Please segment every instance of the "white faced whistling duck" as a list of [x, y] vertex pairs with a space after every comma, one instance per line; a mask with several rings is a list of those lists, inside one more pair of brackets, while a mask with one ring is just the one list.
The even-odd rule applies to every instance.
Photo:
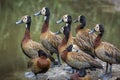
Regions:
[[87, 75], [85, 77], [81, 77], [80, 78], [79, 73], [75, 73], [71, 75], [70, 80], [92, 80], [92, 78], [91, 77]]
[[92, 33], [96, 31], [99, 32], [95, 40], [94, 39], [94, 44], [95, 54], [98, 58], [107, 63], [106, 68], [106, 73], [108, 73], [108, 63], [110, 65], [109, 72], [109, 74], [110, 72], [109, 77], [112, 77], [112, 64], [120, 64], [120, 50], [118, 48], [111, 44], [107, 42], [102, 42], [101, 39], [104, 33], [104, 28], [102, 24], [98, 24], [93, 28], [95, 29], [91, 30], [92, 31], [88, 33]]
[[[76, 52], [74, 49], [74, 47], [72, 43], [71, 46], [70, 44], [67, 48], [65, 47], [64, 47], [64, 51], [61, 53], [60, 54], [62, 60], [66, 63], [73, 68], [77, 70], [78, 70], [82, 71], [80, 72], [81, 76], [85, 76], [86, 74], [85, 68], [86, 69], [100, 68], [101, 70], [102, 66], [102, 65], [89, 55], [85, 53], [81, 50], [78, 51], [80, 52]], [[65, 36], [62, 41], [62, 42], [58, 48], [59, 49], [60, 48], [67, 45], [69, 38], [71, 30], [71, 25], [72, 17], [70, 15], [66, 15], [66, 19], [69, 23], [65, 26], [64, 25], [63, 32], [64, 36]]]
[[[66, 24], [66, 26], [65, 26], [63, 26], [60, 30], [56, 32], [56, 34], [60, 34], [63, 33], [64, 29], [65, 28], [67, 28], [65, 27], [69, 25], [71, 25], [72, 19], [70, 15], [69, 17], [67, 13], [66, 15], [64, 15], [61, 19], [56, 22], [58, 24], [62, 22], [65, 22]], [[59, 53], [63, 53], [62, 52], [65, 48], [71, 44], [74, 44], [75, 40], [74, 39], [76, 38], [73, 37], [71, 32], [70, 32], [68, 36], [69, 38], [67, 43], [68, 44], [63, 46], [62, 44], [58, 46]], [[76, 48], [76, 50], [79, 50], [79, 47], [76, 45], [74, 45], [74, 48]], [[70, 26], [70, 31], [71, 31], [71, 27]]]
[[47, 7], [43, 7], [42, 10], [41, 10], [35, 14], [34, 13], [35, 16], [42, 15], [44, 16], [44, 21], [41, 31], [40, 38], [41, 42], [46, 49], [50, 51], [51, 54], [56, 53], [58, 58], [58, 63], [59, 61], [58, 65], [61, 65], [61, 63], [58, 50], [57, 48], [60, 43], [61, 43], [62, 39], [59, 35], [57, 35], [54, 33], [50, 31], [49, 26], [50, 10], [49, 12], [49, 9]]
[[96, 36], [95, 32], [93, 35], [91, 35], [88, 33], [90, 30], [86, 28], [85, 29], [86, 23], [86, 19], [84, 15], [79, 15], [81, 16], [77, 16], [79, 17], [73, 21], [74, 23], [79, 22], [81, 23], [76, 27], [76, 37], [75, 41], [78, 46], [85, 52], [89, 54], [93, 57], [95, 57], [94, 53], [93, 50], [94, 52], [93, 45], [93, 41], [95, 40]]
[[[30, 58], [34, 58], [39, 57], [38, 55], [38, 51], [42, 50], [42, 51], [46, 52], [45, 48], [39, 43], [36, 42], [31, 39], [30, 34], [30, 29], [31, 21], [31, 17], [27, 15], [25, 16], [24, 16], [17, 22], [15, 23], [18, 24], [25, 23], [26, 24], [26, 28], [25, 32], [24, 37], [21, 43], [21, 47], [25, 55]], [[51, 57], [50, 54], [45, 53], [50, 56], [48, 57], [52, 60], [51, 61], [55, 62], [53, 61], [55, 61], [54, 58]]]
[[38, 80], [37, 74], [42, 73], [43, 73], [47, 72], [50, 67], [51, 61], [50, 60], [44, 51], [40, 50], [42, 51], [37, 52], [39, 53], [39, 57], [29, 60], [28, 64], [28, 68], [30, 68], [35, 75], [36, 76], [36, 80]]

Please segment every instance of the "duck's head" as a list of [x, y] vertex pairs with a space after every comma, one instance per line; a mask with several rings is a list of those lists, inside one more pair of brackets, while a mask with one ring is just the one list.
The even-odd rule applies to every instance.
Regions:
[[56, 22], [58, 24], [64, 22], [70, 24], [71, 24], [72, 20], [72, 17], [70, 15], [66, 14], [67, 15], [64, 15], [61, 19]]
[[102, 24], [95, 24], [97, 25], [93, 28], [95, 29], [93, 29], [89, 32], [90, 34], [96, 32], [104, 33], [104, 28]]
[[15, 23], [18, 24], [24, 23], [27, 24], [31, 23], [31, 17], [29, 15], [25, 15], [27, 16], [24, 16], [19, 20]]
[[64, 35], [71, 30], [68, 28], [70, 27], [64, 26], [62, 27], [61, 27], [59, 31], [55, 32], [55, 34], [64, 34]]
[[44, 6], [41, 10], [34, 14], [36, 16], [42, 15], [45, 16], [50, 16], [50, 13], [49, 8], [45, 7]]
[[70, 31], [70, 27], [64, 26], [58, 31], [54, 33], [57, 35], [60, 34], [64, 34], [66, 40], [70, 39], [69, 38]]
[[69, 52], [79, 52], [81, 50], [76, 49], [76, 45], [72, 44], [70, 45], [65, 49]]
[[85, 28], [86, 24], [86, 19], [84, 15], [79, 15], [81, 16], [77, 16], [79, 17], [73, 21], [74, 23], [79, 22], [80, 22], [81, 25], [82, 23]]

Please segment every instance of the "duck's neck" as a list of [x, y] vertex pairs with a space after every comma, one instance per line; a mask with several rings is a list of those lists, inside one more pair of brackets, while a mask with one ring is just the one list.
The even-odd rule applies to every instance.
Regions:
[[66, 27], [70, 28], [69, 29], [67, 32], [67, 34], [65, 34], [65, 38], [67, 42], [66, 45], [70, 39], [72, 39], [71, 26], [71, 24], [67, 24], [66, 22]]
[[99, 33], [94, 42], [94, 48], [98, 47], [100, 45], [102, 36], [103, 36], [103, 32], [102, 32], [100, 33]]
[[67, 45], [68, 40], [66, 40], [66, 37], [64, 37], [59, 47], [62, 47]]
[[80, 30], [81, 30], [82, 28], [83, 30], [86, 25], [85, 21], [84, 23], [79, 24], [76, 29], [76, 33]]
[[22, 39], [31, 39], [30, 34], [30, 27], [31, 23], [27, 23], [26, 26], [25, 35], [24, 33], [24, 38]]
[[59, 48], [66, 46], [71, 36], [72, 36], [70, 32], [71, 30], [71, 25], [66, 24], [68, 25], [67, 28], [68, 26], [70, 30], [66, 32], [68, 33], [63, 35], [65, 36], [64, 37], [60, 45], [59, 44]]
[[48, 31], [49, 27], [49, 16], [44, 16], [44, 21], [41, 31], [41, 33], [44, 33]]
[[68, 51], [66, 50], [65, 50], [61, 53], [61, 57], [64, 62], [66, 61]]
[[71, 42], [72, 38], [71, 27], [71, 24], [66, 24], [66, 27], [70, 28], [66, 31], [66, 34], [64, 34], [65, 36], [61, 44], [62, 45], [64, 46], [65, 45], [64, 51], [61, 53], [61, 56], [62, 60], [66, 61], [68, 53], [68, 50], [66, 50], [67, 46], [70, 40]]
[[73, 42], [73, 37], [71, 31], [70, 31], [67, 44], [70, 44], [68, 43], [72, 44]]

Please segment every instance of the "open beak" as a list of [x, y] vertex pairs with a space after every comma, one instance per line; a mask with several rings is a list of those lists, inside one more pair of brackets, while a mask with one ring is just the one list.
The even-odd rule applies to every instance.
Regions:
[[61, 19], [56, 22], [58, 24], [63, 22], [63, 20]]
[[89, 31], [89, 34], [93, 34], [95, 31], [95, 29], [91, 29], [93, 30]]
[[76, 19], [72, 22], [74, 23], [78, 22], [78, 19]]
[[16, 24], [20, 24], [24, 22], [21, 20], [20, 20], [16, 22]]
[[56, 35], [61, 34], [61, 33], [62, 32], [59, 31], [55, 32]]
[[35, 12], [34, 16], [38, 16], [41, 15], [41, 11], [40, 11], [36, 13]]

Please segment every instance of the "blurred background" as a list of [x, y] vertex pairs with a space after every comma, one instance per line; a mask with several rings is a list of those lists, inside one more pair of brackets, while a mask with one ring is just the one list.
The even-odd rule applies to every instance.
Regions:
[[[79, 15], [85, 15], [87, 19], [87, 27], [89, 28], [93, 28], [97, 23], [101, 23], [104, 25], [105, 29], [105, 34], [103, 38], [103, 40], [109, 42], [113, 44], [120, 49], [120, 5], [120, 0], [0, 0], [0, 80], [27, 80], [24, 76], [25, 71], [27, 71], [27, 69], [26, 64], [28, 60], [26, 56], [23, 53], [21, 49], [21, 41], [23, 37], [25, 29], [25, 25], [24, 24], [18, 25], [15, 24], [15, 22], [25, 15], [29, 15], [32, 17], [31, 34], [32, 39], [39, 42], [40, 40], [39, 41], [40, 30], [43, 23], [43, 16], [41, 17], [35, 17], [32, 15], [43, 7], [46, 6], [50, 9], [51, 13], [50, 20], [50, 28], [52, 31], [56, 31], [61, 28], [59, 27], [65, 25], [63, 24], [57, 25], [55, 22], [59, 19], [65, 14], [70, 14], [74, 20]], [[72, 30], [74, 37], [75, 35], [75, 30], [76, 26], [80, 23], [76, 24], [72, 24]]]

